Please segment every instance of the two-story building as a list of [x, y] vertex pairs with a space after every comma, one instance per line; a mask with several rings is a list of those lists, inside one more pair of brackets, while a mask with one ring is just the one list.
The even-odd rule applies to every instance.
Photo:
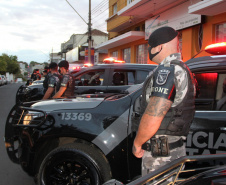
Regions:
[[[88, 49], [88, 32], [84, 34], [73, 34], [67, 42], [61, 44], [61, 52], [59, 53], [61, 57], [62, 58], [66, 59], [69, 63], [84, 63], [84, 62], [86, 59], [86, 57]], [[103, 58], [108, 56], [107, 55], [108, 51], [105, 49], [99, 49], [101, 50], [96, 49], [94, 55], [94, 47], [95, 47], [107, 41], [108, 39], [108, 34], [96, 29], [94, 29], [91, 31], [92, 39], [92, 44], [91, 59], [92, 59], [94, 63], [98, 63], [99, 61], [103, 61]]]
[[226, 42], [226, 0], [146, 0], [109, 0], [109, 17], [107, 20], [107, 30], [109, 33], [109, 40], [97, 46], [96, 49], [108, 49], [108, 55], [130, 63], [153, 63], [149, 59], [147, 50], [148, 46], [147, 41], [150, 34], [156, 29], [163, 26], [171, 26], [179, 32], [180, 47], [183, 59], [185, 61], [195, 56], [201, 57], [200, 56], [208, 55], [202, 51], [207, 45], [218, 42]]

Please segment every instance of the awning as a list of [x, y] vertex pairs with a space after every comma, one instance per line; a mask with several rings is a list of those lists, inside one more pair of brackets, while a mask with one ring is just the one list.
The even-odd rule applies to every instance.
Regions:
[[197, 3], [188, 7], [188, 13], [192, 14], [196, 14], [212, 16], [226, 12], [226, 1], [224, 0], [205, 0]]
[[119, 46], [132, 42], [137, 40], [144, 39], [145, 37], [145, 32], [141, 31], [131, 31], [129, 32], [128, 32], [105, 42], [95, 47], [95, 49], [109, 49]]

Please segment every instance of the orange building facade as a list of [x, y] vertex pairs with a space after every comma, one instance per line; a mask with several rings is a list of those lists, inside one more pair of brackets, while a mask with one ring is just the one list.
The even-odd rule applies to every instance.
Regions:
[[108, 49], [108, 55], [116, 58], [120, 60], [124, 60], [129, 63], [154, 63], [149, 60], [147, 50], [148, 46], [147, 41], [150, 34], [156, 29], [163, 26], [171, 26], [179, 32], [180, 45], [183, 61], [186, 61], [193, 57], [207, 56], [208, 55], [205, 51], [201, 51], [209, 44], [226, 41], [226, 1], [222, 0], [203, 0], [205, 1], [196, 0], [190, 1], [184, 0], [109, 0], [109, 17], [107, 20], [107, 29], [109, 33], [109, 39], [107, 42], [103, 43], [96, 48], [101, 49]]

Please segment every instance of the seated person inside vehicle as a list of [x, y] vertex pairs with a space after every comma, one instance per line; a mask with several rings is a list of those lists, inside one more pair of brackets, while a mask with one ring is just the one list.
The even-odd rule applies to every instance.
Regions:
[[75, 85], [78, 86], [101, 86], [103, 85], [104, 77], [103, 79], [104, 72], [102, 71], [91, 71], [93, 72], [84, 73], [75, 78]]

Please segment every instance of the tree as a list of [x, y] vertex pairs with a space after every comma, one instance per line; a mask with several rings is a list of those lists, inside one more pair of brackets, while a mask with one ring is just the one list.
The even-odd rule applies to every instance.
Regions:
[[7, 63], [3, 60], [0, 58], [0, 74], [5, 74], [6, 72], [7, 67]]
[[29, 65], [31, 66], [35, 66], [35, 65], [40, 63], [33, 61], [31, 61]]
[[5, 63], [4, 62], [7, 64], [6, 69], [4, 72], [7, 72], [15, 74], [19, 72], [20, 72], [20, 68], [18, 63], [17, 62], [17, 56], [13, 55], [8, 55], [4, 53], [0, 56], [0, 61], [5, 61], [1, 63]]

